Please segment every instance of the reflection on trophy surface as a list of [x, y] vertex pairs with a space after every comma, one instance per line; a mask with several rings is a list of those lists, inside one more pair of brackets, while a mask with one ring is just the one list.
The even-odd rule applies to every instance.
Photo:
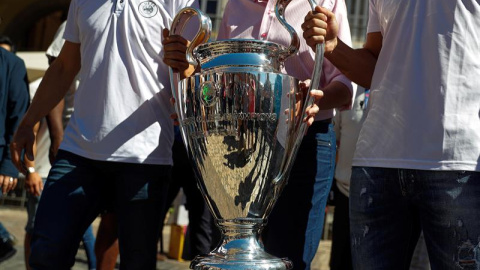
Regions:
[[211, 26], [207, 17], [194, 8], [185, 8], [175, 17], [170, 34], [179, 34], [187, 20], [196, 15], [201, 23], [199, 32], [187, 51], [187, 58], [191, 63], [200, 64], [200, 72], [180, 81], [178, 75], [171, 72], [172, 84], [182, 135], [197, 175], [199, 187], [222, 233], [222, 239], [218, 246], [209, 254], [197, 257], [191, 264], [191, 269], [211, 269], [216, 270], [231, 269], [254, 270], [259, 269], [272, 270], [293, 268], [288, 258], [279, 259], [265, 252], [258, 240], [258, 236], [266, 222], [268, 215], [286, 183], [288, 174], [305, 129], [303, 121], [307, 95], [300, 90], [298, 80], [280, 72], [280, 68], [286, 58], [296, 52], [299, 42], [295, 32], [283, 19], [284, 10], [289, 1], [278, 0], [276, 7], [277, 16], [293, 36], [290, 48], [271, 42], [255, 40], [229, 40], [205, 43], [208, 39]]

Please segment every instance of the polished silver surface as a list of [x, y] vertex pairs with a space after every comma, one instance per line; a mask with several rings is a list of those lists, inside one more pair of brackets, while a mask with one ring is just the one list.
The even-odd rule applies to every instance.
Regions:
[[240, 69], [257, 70], [268, 72], [280, 72], [282, 62], [280, 60], [282, 55], [287, 49], [286, 47], [272, 42], [250, 39], [230, 39], [214, 42], [210, 42], [200, 45], [194, 50], [193, 55], [200, 63], [202, 72], [212, 70], [221, 71], [225, 69], [231, 70], [236, 67]]
[[204, 72], [182, 80], [176, 89], [176, 110], [179, 116], [181, 130], [188, 145], [192, 162], [199, 179], [199, 186], [216, 220], [222, 231], [223, 237], [221, 244], [207, 256], [199, 257], [193, 262], [194, 269], [290, 269], [289, 261], [276, 258], [264, 252], [257, 240], [258, 236], [273, 206], [286, 182], [288, 172], [293, 160], [292, 153], [299, 144], [301, 137], [295, 137], [303, 123], [303, 108], [305, 94], [299, 90], [297, 79], [281, 73], [251, 71], [239, 72], [235, 70], [220, 72]]
[[[218, 246], [208, 254], [195, 257], [190, 268], [198, 270], [283, 270], [292, 269], [292, 263], [286, 258], [278, 258], [265, 252], [259, 240], [259, 236], [275, 203], [286, 183], [288, 175], [306, 127], [304, 120], [306, 105], [312, 103], [306, 90], [299, 90], [299, 80], [280, 72], [285, 59], [297, 52], [299, 47], [298, 35], [284, 19], [285, 9], [290, 1], [278, 0], [275, 7], [277, 17], [290, 34], [292, 40], [288, 47], [267, 41], [255, 40], [225, 40], [205, 43], [210, 32], [211, 24], [201, 23], [199, 34], [187, 50], [187, 60], [197, 66], [197, 74], [183, 80], [170, 69], [175, 106], [183, 139], [188, 148], [189, 156], [197, 176], [198, 185], [222, 233], [222, 239]], [[171, 34], [181, 34], [181, 30], [191, 17], [198, 16], [200, 22], [206, 22], [207, 18], [201, 11], [191, 8], [184, 8], [173, 20]]]

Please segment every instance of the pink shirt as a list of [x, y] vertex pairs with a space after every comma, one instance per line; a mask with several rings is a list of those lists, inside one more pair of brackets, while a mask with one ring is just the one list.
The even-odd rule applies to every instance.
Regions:
[[[226, 5], [222, 21], [217, 40], [226, 39], [249, 39], [266, 40], [287, 46], [290, 44], [291, 38], [287, 31], [277, 19], [274, 10], [276, 1], [248, 0], [231, 0]], [[283, 72], [301, 80], [310, 79], [314, 66], [314, 53], [306, 43], [302, 36], [303, 32], [301, 26], [307, 13], [311, 10], [308, 0], [294, 0], [286, 7], [286, 20], [297, 32], [300, 38], [300, 46], [298, 54], [288, 58], [282, 71]], [[339, 26], [339, 37], [342, 41], [351, 46], [351, 41], [350, 30], [347, 18], [347, 13], [344, 0], [320, 0], [321, 5], [331, 10], [336, 16]], [[323, 87], [333, 81], [338, 81], [344, 84], [350, 89], [352, 98], [349, 104], [345, 104], [341, 109], [350, 109], [355, 96], [351, 81], [347, 78], [324, 57], [320, 86]], [[315, 119], [321, 120], [333, 117], [335, 113], [333, 109], [328, 110], [323, 110], [318, 113]]]

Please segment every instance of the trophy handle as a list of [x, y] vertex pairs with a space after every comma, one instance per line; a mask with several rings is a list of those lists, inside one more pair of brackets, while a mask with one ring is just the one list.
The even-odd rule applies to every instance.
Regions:
[[[309, 95], [310, 91], [319, 87], [321, 76], [324, 57], [324, 43], [320, 44], [317, 44], [316, 47], [315, 62], [310, 84], [307, 94], [305, 98], [303, 109], [305, 109], [310, 106], [314, 104], [314, 99]], [[298, 141], [294, 142], [292, 153], [288, 158], [287, 164], [293, 163], [293, 157], [296, 157], [299, 147], [301, 140], [296, 140]], [[301, 121], [296, 134], [295, 138], [302, 138], [308, 128], [305, 122]], [[289, 170], [284, 172], [275, 180], [276, 184], [285, 179], [285, 176], [289, 175]], [[316, 4], [314, 0], [308, 0], [313, 12], [315, 11]], [[292, 0], [278, 0], [277, 5], [281, 2], [289, 2]]]
[[[178, 12], [174, 18], [170, 30], [169, 35], [181, 35], [187, 22], [194, 16], [197, 16], [199, 23], [199, 28], [195, 36], [187, 48], [186, 54], [186, 58], [188, 62], [198, 68], [199, 62], [193, 57], [193, 50], [199, 45], [208, 41], [210, 37], [212, 26], [210, 18], [207, 16], [200, 10], [190, 7], [185, 7]], [[183, 111], [180, 106], [181, 102], [178, 101], [178, 96], [177, 92], [179, 83], [181, 79], [180, 74], [169, 67], [169, 73], [172, 95], [176, 101], [174, 106], [178, 115], [178, 120], [182, 126], [182, 115]], [[181, 131], [184, 144], [188, 147], [184, 132]]]
[[278, 0], [275, 6], [275, 10], [276, 16], [277, 18], [280, 22], [286, 29], [289, 33], [291, 38], [291, 42], [289, 46], [285, 51], [280, 54], [281, 56], [281, 62], [285, 61], [287, 58], [296, 53], [299, 49], [300, 43], [298, 35], [293, 27], [286, 22], [285, 17], [285, 10], [287, 6], [291, 1], [292, 0]]
[[[314, 100], [309, 94], [311, 90], [316, 89], [319, 87], [321, 77], [322, 69], [324, 58], [324, 43], [316, 44], [315, 62], [310, 84], [305, 103], [306, 103], [306, 107], [310, 106], [313, 104]], [[314, 0], [308, 0], [311, 6], [312, 12], [316, 12], [315, 11], [316, 4]], [[305, 132], [306, 128], [305, 124], [304, 127], [300, 128], [300, 132]]]
[[200, 25], [197, 33], [193, 39], [190, 43], [187, 49], [186, 56], [188, 62], [193, 65], [197, 66], [198, 62], [193, 56], [193, 50], [199, 45], [208, 41], [210, 37], [212, 26], [210, 18], [206, 15], [200, 10], [195, 8], [187, 7], [180, 10], [174, 18], [170, 30], [170, 35], [181, 35], [186, 24], [193, 16], [197, 16]]

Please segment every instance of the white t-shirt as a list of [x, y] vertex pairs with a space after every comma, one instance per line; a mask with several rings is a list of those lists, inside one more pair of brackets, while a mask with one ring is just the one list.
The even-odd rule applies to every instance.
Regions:
[[337, 150], [337, 161], [335, 167], [335, 178], [338, 189], [346, 196], [349, 197], [349, 191], [352, 168], [352, 162], [358, 137], [364, 120], [366, 116], [367, 100], [364, 87], [358, 86], [356, 90], [356, 94], [355, 101], [351, 110], [345, 110], [337, 112], [334, 119], [334, 127], [338, 145]]
[[90, 159], [149, 164], [172, 164], [171, 151], [173, 140], [173, 122], [170, 118], [173, 108], [169, 101], [171, 96], [168, 68], [162, 61], [162, 30], [169, 27], [174, 17], [181, 8], [192, 5], [194, 0], [169, 1], [153, 0], [149, 1], [141, 0], [72, 0], [70, 7], [64, 38], [72, 43], [80, 43], [81, 57], [80, 84], [75, 95], [73, 114], [67, 127], [61, 149], [66, 150]]
[[480, 19], [480, 3], [474, 0], [370, 0], [370, 12], [368, 32], [380, 32], [383, 36], [383, 44], [372, 80], [368, 114], [361, 131], [357, 145], [353, 166], [363, 166], [433, 170], [457, 170], [480, 171], [480, 43], [479, 39]]
[[[48, 125], [43, 118], [36, 136], [36, 141], [37, 145], [35, 159], [35, 170], [39, 175], [39, 176], [43, 178], [47, 178], [51, 165], [49, 159], [50, 138], [49, 136]], [[29, 84], [30, 97], [32, 100], [34, 96], [42, 79], [43, 78], [39, 78]]]

